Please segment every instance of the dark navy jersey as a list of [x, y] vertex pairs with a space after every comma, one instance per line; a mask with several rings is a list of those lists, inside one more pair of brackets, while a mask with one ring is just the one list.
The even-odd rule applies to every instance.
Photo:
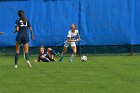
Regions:
[[[45, 52], [44, 54], [39, 54], [39, 56], [38, 56], [38, 60], [44, 61], [43, 62], [48, 62], [48, 59], [49, 59], [49, 61], [54, 61], [54, 59], [50, 58], [50, 56], [49, 56], [48, 52]], [[54, 50], [51, 50], [50, 53], [55, 56], [56, 54]], [[45, 56], [45, 58], [41, 58], [42, 55]], [[47, 58], [49, 58], [47, 59]]]
[[20, 42], [18, 43], [24, 43], [22, 44], [27, 43], [29, 42], [29, 37], [27, 31], [29, 27], [31, 27], [30, 23], [26, 18], [26, 23], [25, 25], [21, 19], [17, 19], [15, 25], [16, 28], [18, 25], [19, 29], [18, 34], [17, 33], [16, 41]]
[[[43, 61], [44, 62], [48, 62], [47, 58], [49, 57], [47, 53], [43, 53], [45, 54], [39, 54], [38, 59], [39, 60]], [[41, 56], [45, 56], [45, 58], [41, 58]]]
[[29, 20], [26, 19], [26, 24], [24, 25], [23, 21], [21, 19], [17, 19], [15, 25], [16, 26], [20, 27], [19, 28], [19, 33], [23, 33], [27, 32], [28, 28], [31, 27]]

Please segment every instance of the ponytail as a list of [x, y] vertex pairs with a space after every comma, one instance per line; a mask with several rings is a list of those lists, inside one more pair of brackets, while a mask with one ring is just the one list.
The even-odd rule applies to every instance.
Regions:
[[26, 21], [28, 20], [24, 17], [24, 11], [23, 10], [19, 10], [18, 13], [19, 18], [20, 17], [23, 22], [24, 25], [26, 25]]

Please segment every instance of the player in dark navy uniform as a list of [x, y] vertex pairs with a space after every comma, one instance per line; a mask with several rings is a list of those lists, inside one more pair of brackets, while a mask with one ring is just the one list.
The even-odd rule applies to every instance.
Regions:
[[40, 52], [37, 60], [34, 61], [36, 62], [40, 62], [40, 60], [44, 62], [50, 62], [50, 60], [49, 60], [47, 52], [45, 52], [45, 50], [43, 46], [40, 47]]
[[16, 30], [15, 33], [18, 32], [16, 38], [16, 47], [15, 62], [15, 68], [17, 68], [17, 66], [20, 50], [20, 45], [23, 44], [25, 54], [27, 65], [28, 63], [28, 66], [32, 67], [29, 61], [29, 52], [28, 54], [29, 46], [28, 48], [29, 39], [28, 32], [27, 34], [28, 29], [30, 29], [32, 41], [34, 38], [34, 37], [31, 25], [30, 24], [29, 20], [26, 19], [24, 15], [24, 11], [20, 10], [18, 12], [19, 19], [16, 20], [15, 26]]
[[41, 46], [40, 49], [40, 53], [37, 60], [34, 61], [36, 62], [40, 62], [40, 60], [43, 62], [49, 62], [53, 61], [57, 62], [55, 58], [54, 58], [56, 55], [55, 51], [50, 48], [47, 49], [47, 52], [45, 52], [45, 50], [43, 46]]
[[3, 35], [4, 33], [5, 32], [0, 32], [0, 35]]

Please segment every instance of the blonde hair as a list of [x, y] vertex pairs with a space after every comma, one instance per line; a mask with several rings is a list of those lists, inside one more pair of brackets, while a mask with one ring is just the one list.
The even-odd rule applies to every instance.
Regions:
[[75, 30], [77, 28], [76, 25], [76, 24], [72, 23], [71, 27], [71, 29], [73, 24], [75, 26]]

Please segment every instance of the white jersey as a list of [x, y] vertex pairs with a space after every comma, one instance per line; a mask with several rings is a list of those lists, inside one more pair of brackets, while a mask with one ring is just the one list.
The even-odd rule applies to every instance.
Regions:
[[[78, 34], [78, 30], [75, 30], [74, 34], [71, 30], [68, 32], [67, 38], [70, 38], [74, 40], [74, 39]], [[69, 42], [68, 39], [64, 42], [66, 44], [63, 46], [68, 47], [70, 45], [72, 46], [70, 47], [76, 46], [75, 42]]]
[[75, 30], [74, 34], [71, 30], [68, 32], [67, 38], [70, 37], [68, 38], [74, 39], [78, 34], [78, 30]]

